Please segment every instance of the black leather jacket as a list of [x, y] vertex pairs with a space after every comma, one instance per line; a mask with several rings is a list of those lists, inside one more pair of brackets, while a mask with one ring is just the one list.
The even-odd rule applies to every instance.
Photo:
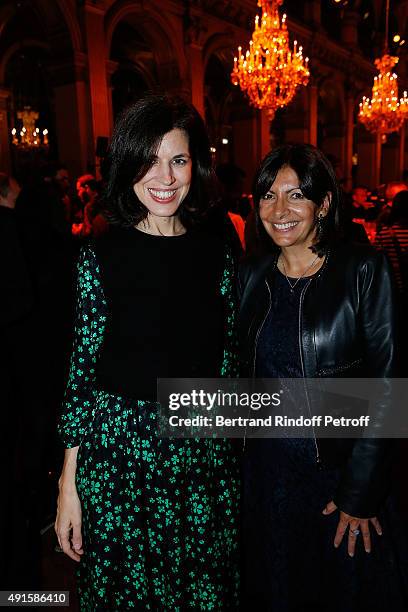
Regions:
[[[303, 287], [300, 299], [299, 334], [303, 375], [308, 378], [319, 377], [365, 377], [386, 378], [395, 376], [395, 335], [393, 285], [389, 264], [384, 256], [368, 245], [340, 245], [328, 253], [321, 269]], [[372, 438], [353, 441], [326, 439], [317, 441], [321, 463], [343, 468], [341, 481], [334, 500], [339, 508], [350, 515], [365, 518], [375, 516], [385, 493], [390, 459], [390, 443], [386, 439]], [[267, 315], [274, 289], [277, 259], [277, 254], [244, 261], [241, 265], [238, 277], [240, 303], [239, 323], [241, 351], [244, 367], [243, 376], [253, 376], [255, 372], [256, 345], [260, 330]], [[389, 409], [389, 402], [384, 402], [384, 409]]]

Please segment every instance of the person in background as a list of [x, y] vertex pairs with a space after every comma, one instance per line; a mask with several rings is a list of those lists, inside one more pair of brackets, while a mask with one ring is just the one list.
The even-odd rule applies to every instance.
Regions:
[[19, 217], [16, 210], [19, 195], [21, 191], [20, 186], [14, 178], [4, 173], [0, 173], [0, 398], [0, 430], [2, 434], [2, 442], [0, 446], [0, 476], [2, 484], [2, 497], [0, 507], [0, 548], [2, 552], [0, 563], [0, 589], [40, 589], [40, 547], [41, 509], [44, 493], [42, 485], [44, 474], [43, 465], [45, 436], [45, 413], [41, 397], [43, 372], [39, 355], [40, 332], [34, 312], [35, 300], [31, 275], [23, 245], [23, 237]]
[[407, 256], [408, 250], [408, 189], [397, 193], [394, 198], [391, 207], [389, 219], [389, 225], [383, 227], [376, 237], [375, 246], [385, 252], [388, 256], [392, 264], [398, 288], [402, 296], [407, 297], [408, 293], [408, 270], [406, 266], [408, 262]]
[[[375, 246], [386, 253], [392, 265], [398, 290], [400, 306], [400, 312], [401, 348], [407, 356], [408, 330], [407, 316], [408, 308], [408, 190], [398, 191], [393, 200], [387, 226], [383, 226], [381, 230], [376, 237]], [[406, 375], [408, 372], [408, 367], [406, 359], [402, 360]]]
[[361, 219], [353, 219], [354, 209], [352, 195], [341, 190], [340, 192], [341, 202], [340, 211], [341, 209], [341, 224], [344, 237], [346, 241], [365, 244], [369, 244], [370, 240], [367, 234], [366, 227], [366, 222]]
[[76, 188], [77, 194], [80, 200], [83, 205], [83, 207], [98, 195], [97, 182], [95, 178], [92, 174], [84, 174], [77, 179], [76, 184]]
[[72, 220], [72, 200], [70, 192], [71, 187], [69, 174], [67, 168], [62, 163], [54, 162], [45, 166], [43, 174], [44, 186], [47, 198], [51, 206], [50, 211], [53, 224], [55, 229], [62, 234], [68, 234]]
[[368, 188], [360, 185], [353, 188], [351, 196], [352, 198], [352, 216], [353, 220], [358, 219], [370, 222], [371, 221], [375, 221], [378, 213], [376, 206], [368, 200], [369, 193]]
[[83, 205], [83, 218], [82, 223], [73, 224], [72, 229], [73, 236], [79, 236], [82, 238], [97, 237], [101, 236], [108, 231], [108, 224], [101, 210], [99, 193], [100, 189], [100, 185], [93, 175], [87, 174], [82, 176], [77, 180], [76, 187], [78, 196]]
[[[38, 376], [42, 388], [38, 393], [38, 399], [41, 403], [41, 408], [38, 412], [38, 426], [43, 431], [41, 440], [45, 439], [45, 458], [47, 481], [43, 484], [51, 489], [52, 494], [38, 494], [38, 498], [49, 505], [44, 512], [49, 523], [52, 519], [53, 505], [56, 486], [52, 480], [56, 475], [60, 461], [60, 452], [55, 431], [58, 411], [62, 401], [68, 363], [70, 346], [72, 342], [72, 326], [74, 299], [73, 282], [73, 271], [76, 254], [70, 223], [65, 214], [64, 195], [68, 195], [68, 175], [62, 164], [54, 163], [48, 165], [34, 183], [24, 184], [16, 205], [16, 212], [22, 239], [22, 246], [32, 285], [34, 308], [32, 315], [34, 328], [40, 336], [36, 348], [35, 367], [42, 367], [42, 375]], [[36, 460], [43, 451], [39, 449], [35, 454]], [[46, 372], [46, 384], [44, 384], [44, 372]]]
[[228, 211], [238, 215], [245, 221], [252, 208], [249, 198], [244, 193], [244, 180], [246, 176], [245, 172], [238, 166], [232, 163], [223, 163], [216, 166], [216, 171], [217, 177], [221, 184], [222, 190], [223, 201]]
[[383, 226], [389, 225], [389, 221], [391, 210], [392, 203], [394, 198], [399, 192], [407, 189], [405, 183], [400, 181], [393, 181], [386, 184], [384, 191], [384, 202], [378, 215], [376, 220], [377, 226], [377, 232], [379, 232]]
[[26, 314], [31, 304], [31, 283], [28, 276], [28, 272], [21, 244], [21, 239], [16, 216], [16, 203], [21, 191], [19, 183], [11, 176], [0, 172], [0, 225], [1, 237], [0, 242], [1, 254], [0, 258], [1, 264], [1, 279], [2, 297], [0, 301], [1, 319], [6, 321], [19, 319], [22, 315]]

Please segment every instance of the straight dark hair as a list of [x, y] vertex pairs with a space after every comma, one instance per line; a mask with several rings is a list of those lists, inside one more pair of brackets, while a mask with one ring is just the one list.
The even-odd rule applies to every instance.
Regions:
[[255, 177], [253, 187], [253, 194], [258, 235], [262, 242], [266, 241], [267, 233], [263, 226], [259, 216], [259, 206], [260, 200], [268, 191], [275, 180], [279, 170], [285, 167], [290, 167], [295, 171], [299, 179], [299, 187], [304, 196], [316, 205], [316, 210], [320, 208], [328, 195], [330, 202], [326, 216], [322, 219], [321, 228], [317, 235], [317, 239], [311, 250], [320, 256], [324, 255], [331, 246], [338, 242], [341, 234], [340, 227], [340, 189], [332, 165], [323, 153], [314, 146], [307, 144], [287, 144], [279, 147], [270, 152], [263, 160]]
[[203, 121], [197, 110], [190, 104], [178, 97], [163, 95], [151, 94], [144, 97], [126, 109], [117, 123], [114, 132], [103, 167], [105, 185], [102, 197], [102, 204], [106, 217], [111, 223], [125, 227], [133, 226], [147, 217], [148, 210], [137, 197], [133, 189], [134, 184], [143, 178], [152, 165], [164, 135], [175, 129], [183, 130], [188, 138], [190, 155], [192, 160], [192, 180], [188, 194], [182, 202], [178, 211], [180, 219], [185, 227], [190, 227], [205, 214], [215, 201], [216, 195], [216, 182], [212, 164], [208, 135]]

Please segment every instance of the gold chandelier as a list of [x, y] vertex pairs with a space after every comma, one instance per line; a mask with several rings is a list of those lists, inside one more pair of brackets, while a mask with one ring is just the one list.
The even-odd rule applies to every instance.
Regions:
[[239, 56], [234, 58], [234, 66], [231, 76], [232, 83], [239, 86], [248, 97], [251, 104], [260, 109], [267, 109], [269, 119], [272, 120], [277, 109], [290, 103], [300, 85], [306, 85], [309, 79], [308, 58], [303, 58], [302, 49], [295, 40], [292, 52], [289, 47], [289, 37], [286, 22], [286, 15], [282, 15], [282, 23], [280, 23], [279, 8], [284, 0], [258, 0], [258, 5], [262, 10], [261, 21], [258, 14], [255, 19], [255, 28], [247, 51], [243, 55], [242, 47], [238, 47]]
[[386, 11], [386, 19], [384, 53], [382, 57], [376, 59], [374, 63], [379, 72], [374, 78], [371, 99], [364, 96], [359, 106], [360, 108], [358, 118], [365, 126], [369, 131], [384, 135], [399, 130], [408, 114], [408, 100], [407, 93], [405, 90], [402, 98], [398, 99], [398, 77], [392, 70], [394, 66], [398, 63], [398, 57], [391, 56], [388, 52], [389, 0], [387, 0]]
[[39, 113], [31, 109], [32, 108], [28, 106], [17, 113], [17, 117], [23, 124], [18, 136], [16, 127], [11, 130], [12, 140], [13, 145], [22, 149], [28, 149], [42, 147], [48, 147], [49, 143], [48, 138], [48, 130], [44, 129], [42, 132], [42, 139], [41, 137], [39, 128], [36, 127], [36, 122], [39, 117]]
[[386, 134], [399, 130], [408, 114], [408, 102], [407, 93], [405, 90], [402, 98], [398, 99], [398, 78], [396, 74], [390, 71], [398, 61], [398, 57], [391, 56], [385, 53], [382, 57], [375, 60], [375, 65], [379, 71], [379, 75], [374, 77], [371, 100], [364, 96], [361, 103], [358, 118], [365, 126], [370, 131], [374, 133]]

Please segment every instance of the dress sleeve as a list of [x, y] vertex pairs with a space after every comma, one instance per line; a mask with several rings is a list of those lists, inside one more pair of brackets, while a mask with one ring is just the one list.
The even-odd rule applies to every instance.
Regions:
[[104, 295], [98, 266], [94, 251], [90, 246], [86, 246], [81, 251], [78, 263], [76, 320], [75, 324], [73, 346], [70, 362], [68, 381], [65, 393], [61, 416], [59, 422], [58, 431], [65, 448], [78, 446], [92, 421], [94, 409], [95, 385], [95, 369], [100, 348], [102, 344], [107, 316], [107, 305]]
[[237, 330], [237, 302], [235, 286], [235, 267], [231, 251], [228, 247], [225, 251], [225, 256], [224, 267], [220, 285], [220, 291], [224, 301], [225, 323], [225, 333], [223, 357], [220, 376], [230, 378], [238, 377], [239, 373], [238, 343]]

